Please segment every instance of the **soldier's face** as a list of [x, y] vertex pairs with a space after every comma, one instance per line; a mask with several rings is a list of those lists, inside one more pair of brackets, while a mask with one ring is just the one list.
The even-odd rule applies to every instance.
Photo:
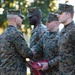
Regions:
[[68, 13], [64, 12], [60, 13], [59, 12], [57, 16], [58, 18], [60, 23], [66, 24], [66, 23], [68, 19]]
[[51, 21], [53, 22], [46, 22], [46, 25], [49, 31], [52, 31], [55, 27], [55, 21]]
[[36, 15], [32, 15], [34, 16], [29, 17], [29, 24], [31, 25], [35, 25], [36, 24], [38, 19]]

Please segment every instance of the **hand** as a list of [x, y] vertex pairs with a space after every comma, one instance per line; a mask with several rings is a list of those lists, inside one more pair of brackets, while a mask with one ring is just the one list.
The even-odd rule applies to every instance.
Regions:
[[40, 64], [44, 67], [42, 67], [42, 71], [49, 69], [48, 68], [48, 63], [47, 62], [44, 62]]

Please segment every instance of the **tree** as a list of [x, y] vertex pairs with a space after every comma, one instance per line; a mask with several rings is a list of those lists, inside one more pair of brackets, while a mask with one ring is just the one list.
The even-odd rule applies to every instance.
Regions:
[[42, 19], [42, 20], [44, 23], [43, 19], [47, 16], [48, 12], [53, 12], [57, 10], [56, 6], [56, 2], [59, 0], [34, 0], [33, 4], [32, 2], [31, 5], [28, 7], [33, 7], [37, 6], [41, 8], [39, 9], [41, 9], [43, 14]]
[[7, 17], [6, 19], [7, 10], [12, 9], [21, 9], [22, 14], [26, 15], [25, 14], [26, 10], [26, 5], [25, 7], [26, 3], [26, 0], [8, 0], [10, 1], [6, 0], [2, 0], [0, 3], [0, 8], [3, 8], [4, 9], [3, 14], [0, 14], [0, 27], [1, 27], [5, 28], [7, 24]]
[[[42, 20], [43, 22], [43, 17], [44, 19], [49, 11], [53, 12], [57, 9], [53, 9], [57, 6], [56, 5], [55, 1], [58, 1], [56, 0], [34, 0], [34, 2], [29, 5], [27, 4], [27, 0], [0, 0], [1, 1], [0, 4], [0, 8], [3, 8], [4, 9], [3, 14], [0, 14], [0, 27], [1, 27], [5, 28], [7, 25], [7, 21], [6, 16], [7, 10], [12, 9], [21, 9], [22, 14], [26, 16], [27, 14], [27, 9], [30, 7], [36, 6], [40, 7], [43, 13]], [[25, 24], [26, 29], [31, 27], [30, 26], [30, 24], [29, 26], [27, 19], [24, 19], [23, 22], [24, 26]]]

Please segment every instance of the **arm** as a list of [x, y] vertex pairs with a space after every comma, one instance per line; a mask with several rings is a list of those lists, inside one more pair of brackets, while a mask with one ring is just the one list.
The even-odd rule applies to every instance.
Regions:
[[48, 62], [48, 66], [51, 67], [52, 67], [58, 64], [60, 59], [60, 56], [58, 56], [53, 59], [49, 61]]
[[42, 67], [43, 65], [42, 70], [47, 70], [49, 68], [53, 68], [51, 67], [55, 66], [59, 63], [60, 57], [58, 55], [57, 57], [47, 62], [42, 63]]
[[31, 48], [32, 52], [34, 55], [34, 57], [37, 57], [43, 53], [43, 36], [38, 42], [38, 43]]
[[20, 32], [16, 32], [14, 35], [14, 39], [12, 41], [15, 47], [15, 49], [21, 56], [25, 58], [29, 56], [28, 52], [31, 50], [29, 49], [27, 43], [24, 38], [22, 34]]

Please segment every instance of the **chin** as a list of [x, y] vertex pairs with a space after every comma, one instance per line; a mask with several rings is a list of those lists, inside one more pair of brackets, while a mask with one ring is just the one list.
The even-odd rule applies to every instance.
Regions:
[[30, 25], [35, 25], [32, 23], [30, 23]]

